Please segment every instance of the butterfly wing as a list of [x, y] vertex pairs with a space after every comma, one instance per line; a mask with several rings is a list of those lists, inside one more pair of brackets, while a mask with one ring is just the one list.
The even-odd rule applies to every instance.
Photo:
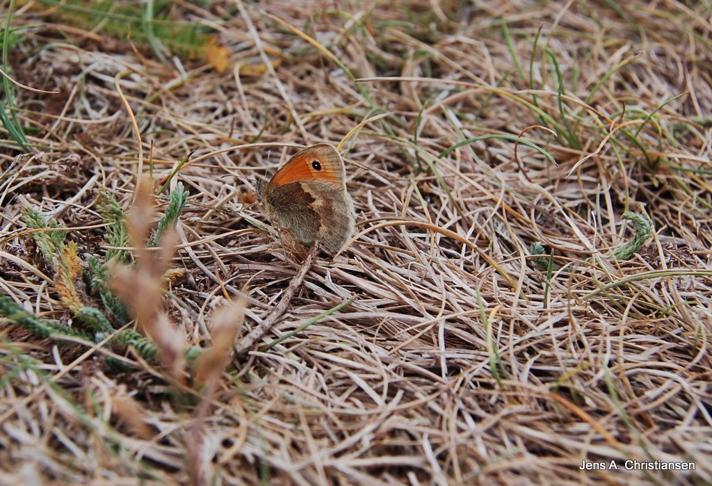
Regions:
[[303, 188], [301, 183], [296, 182], [274, 187], [266, 186], [264, 194], [264, 203], [266, 215], [273, 225], [290, 231], [294, 239], [306, 246], [310, 246], [315, 241], [320, 229], [319, 214], [312, 205], [315, 201], [312, 195]]
[[345, 182], [343, 161], [335, 148], [328, 144], [318, 144], [302, 150], [289, 159], [274, 175], [268, 185], [276, 187], [296, 182], [322, 181], [336, 185], [343, 185]]
[[354, 228], [353, 204], [346, 190], [343, 163], [337, 151], [329, 144], [319, 144], [303, 150], [294, 155], [283, 167], [278, 170], [264, 189], [263, 198], [267, 215], [274, 225], [290, 232], [293, 239], [305, 246], [310, 246], [317, 240], [325, 251], [332, 254], [337, 252], [350, 238]]

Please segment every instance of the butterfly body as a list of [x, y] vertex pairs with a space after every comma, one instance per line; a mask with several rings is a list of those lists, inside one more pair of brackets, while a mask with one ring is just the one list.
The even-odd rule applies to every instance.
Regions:
[[288, 238], [305, 247], [309, 247], [317, 242], [324, 251], [330, 254], [337, 253], [349, 241], [354, 229], [354, 215], [353, 204], [346, 189], [344, 164], [335, 148], [327, 144], [319, 144], [307, 148], [297, 153], [282, 166], [262, 190], [262, 199], [266, 215], [274, 225], [284, 232]]

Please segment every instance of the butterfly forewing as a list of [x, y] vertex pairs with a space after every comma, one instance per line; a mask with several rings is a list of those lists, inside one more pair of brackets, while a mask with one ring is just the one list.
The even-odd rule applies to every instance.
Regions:
[[323, 249], [332, 254], [337, 252], [350, 238], [354, 227], [353, 205], [345, 187], [343, 162], [337, 151], [329, 144], [319, 144], [298, 152], [278, 170], [263, 190], [263, 198], [267, 215], [274, 225], [290, 232], [292, 239], [305, 246], [310, 246], [317, 241]]

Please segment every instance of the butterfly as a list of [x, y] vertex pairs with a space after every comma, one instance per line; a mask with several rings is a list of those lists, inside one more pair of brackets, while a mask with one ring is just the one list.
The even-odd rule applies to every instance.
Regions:
[[311, 247], [314, 243], [318, 243], [320, 249], [331, 255], [340, 251], [350, 239], [354, 231], [355, 221], [353, 202], [346, 189], [344, 164], [342, 158], [334, 147], [324, 142], [306, 148], [298, 152], [279, 168], [269, 181], [261, 190], [261, 198], [265, 214], [272, 224], [282, 231], [282, 240], [289, 246], [294, 243], [303, 248]]

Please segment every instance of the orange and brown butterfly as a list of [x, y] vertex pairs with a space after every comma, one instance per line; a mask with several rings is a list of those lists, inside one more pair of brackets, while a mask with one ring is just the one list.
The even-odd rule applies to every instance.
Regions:
[[340, 251], [350, 239], [354, 230], [354, 210], [352, 200], [346, 189], [344, 163], [337, 150], [329, 144], [321, 143], [304, 149], [295, 154], [281, 167], [261, 190], [261, 199], [267, 218], [283, 233], [283, 240], [307, 248], [318, 242], [319, 248], [332, 255]]

